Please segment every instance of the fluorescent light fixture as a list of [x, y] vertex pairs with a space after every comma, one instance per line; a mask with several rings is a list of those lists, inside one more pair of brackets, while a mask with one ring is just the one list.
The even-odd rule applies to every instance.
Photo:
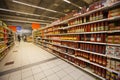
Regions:
[[24, 5], [35, 8], [45, 10], [51, 12], [63, 14], [65, 15], [65, 13], [60, 12], [53, 10], [42, 7], [30, 4], [21, 2], [20, 1], [12, 0], [13, 2]]
[[68, 3], [72, 3], [71, 2], [67, 0], [62, 0]]
[[74, 6], [80, 8], [78, 9], [82, 9], [83, 8], [78, 5], [69, 1], [70, 0], [62, 0]]
[[52, 19], [58, 19], [58, 18], [46, 16], [35, 14], [28, 13], [16, 11], [7, 9], [0, 8], [1, 11], [5, 11], [10, 12], [21, 14], [34, 16], [40, 17], [40, 16]]
[[54, 21], [50, 21], [37, 19], [28, 18], [15, 16], [6, 15], [0, 14], [0, 16], [2, 16], [6, 18], [9, 18], [7, 17], [12, 18], [14, 18], [12, 17], [16, 18], [29, 20], [36, 21], [41, 21], [48, 22], [52, 22]]
[[40, 23], [42, 22], [37, 22], [27, 21], [19, 20], [7, 19], [1, 19], [4, 21], [15, 22], [28, 23], [34, 23], [45, 24], [49, 24], [47, 23], [42, 23], [44, 22]]

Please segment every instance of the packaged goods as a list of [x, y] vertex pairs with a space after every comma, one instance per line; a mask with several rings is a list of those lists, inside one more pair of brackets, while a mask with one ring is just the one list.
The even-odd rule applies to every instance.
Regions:
[[114, 56], [120, 58], [120, 47], [115, 47], [115, 49]]
[[106, 80], [110, 80], [111, 74], [111, 72], [107, 71], [106, 72]]
[[120, 44], [120, 35], [115, 35], [114, 38], [114, 43], [116, 44]]
[[106, 76], [106, 70], [102, 68], [102, 74], [101, 72], [102, 76], [103, 77], [105, 78]]
[[114, 56], [115, 48], [114, 46], [107, 46], [106, 49], [106, 54], [109, 56]]
[[116, 61], [116, 69], [115, 70], [119, 72], [120, 72], [120, 61]]
[[115, 8], [117, 9], [110, 10], [108, 15], [109, 19], [111, 17], [117, 16], [120, 16], [120, 8]]
[[107, 58], [107, 68], [110, 68], [111, 66], [111, 59]]
[[75, 51], [71, 49], [68, 49], [68, 54], [74, 55], [75, 53]]
[[111, 56], [120, 58], [120, 47], [111, 46], [107, 46], [106, 49], [106, 54], [109, 56]]
[[104, 66], [108, 65], [107, 64], [107, 58], [105, 57], [103, 57], [102, 64]]
[[107, 38], [107, 42], [109, 43], [113, 43], [114, 41], [114, 36], [110, 35], [108, 35]]
[[110, 68], [115, 70], [116, 68], [116, 61], [115, 60], [111, 60], [111, 64]]

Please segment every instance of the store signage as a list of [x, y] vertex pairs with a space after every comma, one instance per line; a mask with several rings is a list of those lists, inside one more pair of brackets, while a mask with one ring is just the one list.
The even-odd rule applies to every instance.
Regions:
[[12, 31], [16, 32], [17, 30], [16, 31], [16, 26], [8, 26]]
[[16, 27], [17, 31], [19, 31], [23, 28], [20, 26], [18, 26]]
[[40, 28], [40, 24], [36, 23], [32, 23], [32, 28], [33, 30], [36, 29]]

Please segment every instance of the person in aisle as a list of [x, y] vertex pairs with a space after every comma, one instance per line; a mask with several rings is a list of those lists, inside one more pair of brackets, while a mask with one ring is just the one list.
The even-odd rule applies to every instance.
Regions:
[[26, 35], [24, 35], [23, 37], [24, 43], [26, 40]]
[[16, 36], [18, 37], [18, 40], [20, 43], [21, 39], [20, 35]]

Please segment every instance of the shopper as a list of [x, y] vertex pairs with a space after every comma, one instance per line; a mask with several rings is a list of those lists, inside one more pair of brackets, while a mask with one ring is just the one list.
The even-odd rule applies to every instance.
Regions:
[[16, 36], [18, 37], [18, 40], [20, 43], [21, 39], [20, 35]]
[[23, 37], [24, 43], [26, 40], [26, 35], [24, 35]]

